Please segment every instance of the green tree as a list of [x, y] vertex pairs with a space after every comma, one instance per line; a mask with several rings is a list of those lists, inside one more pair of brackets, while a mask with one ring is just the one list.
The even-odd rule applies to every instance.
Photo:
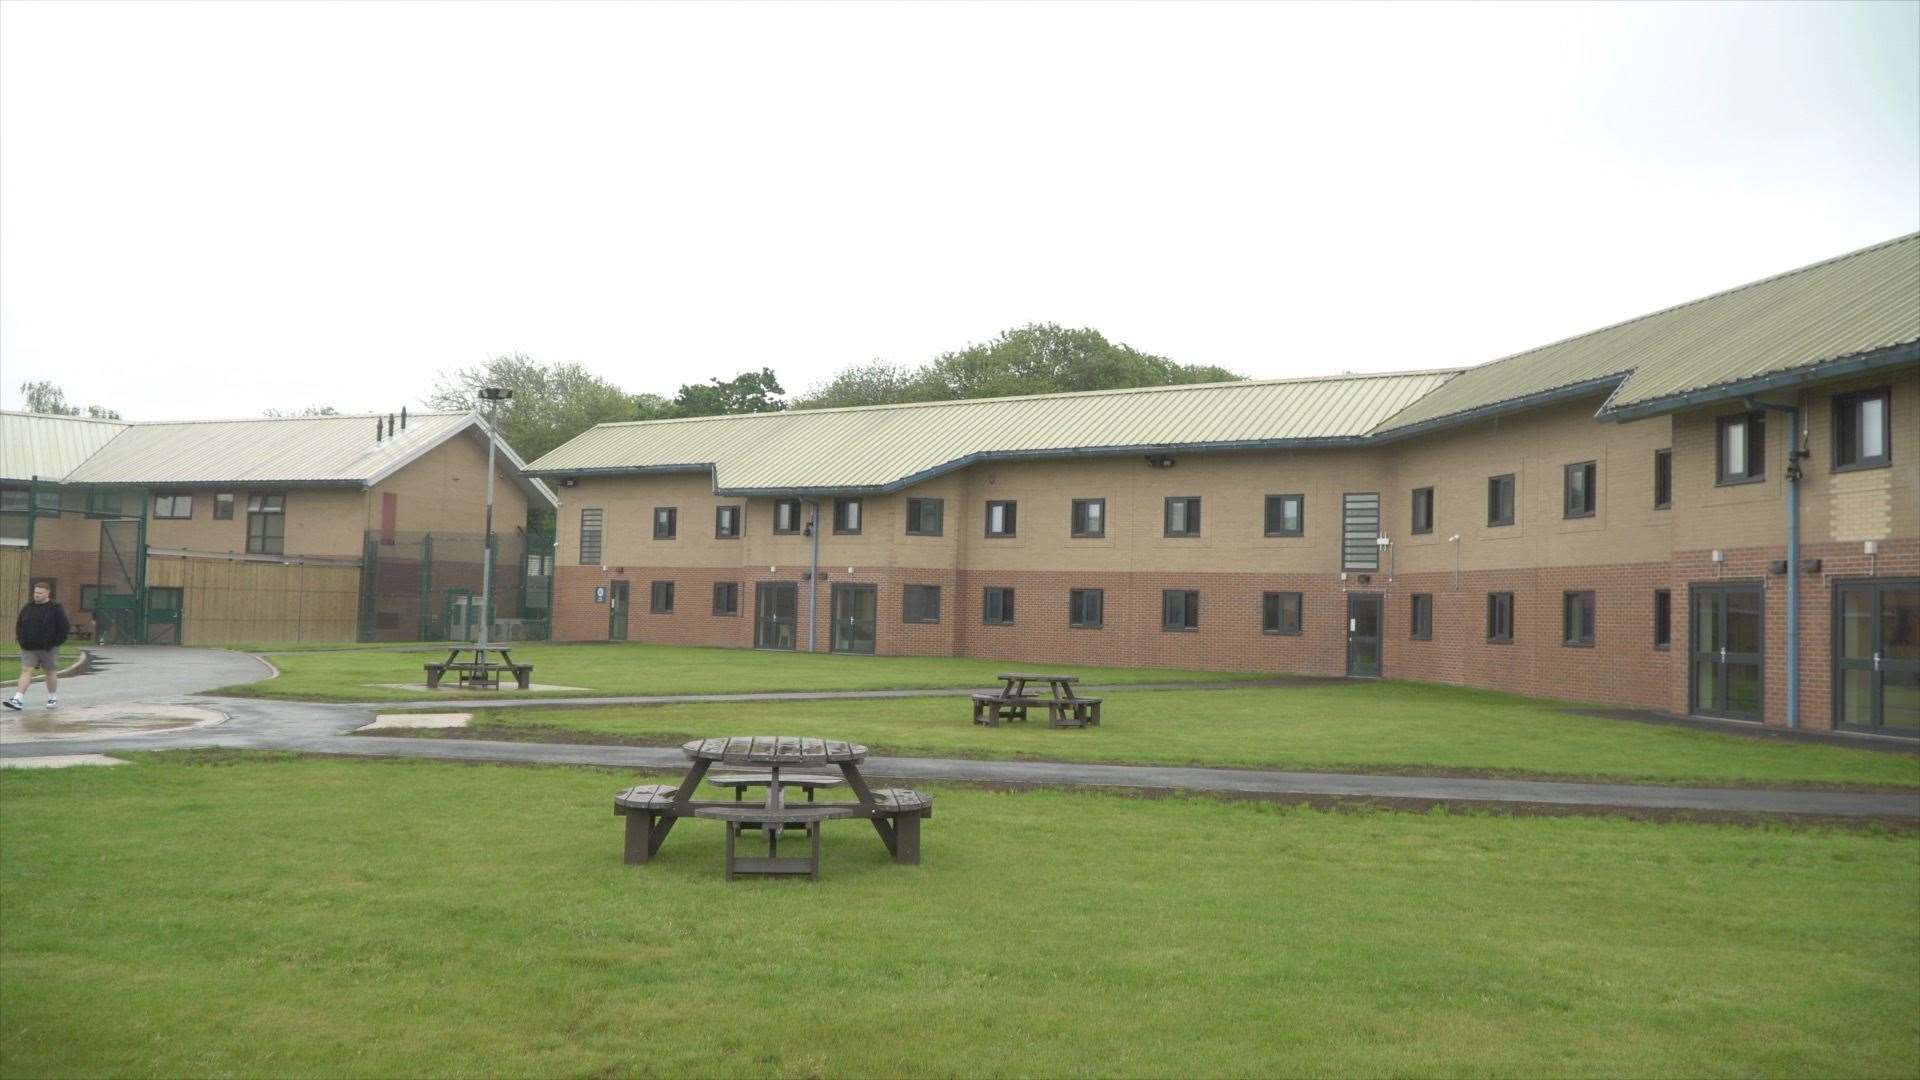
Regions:
[[82, 407], [68, 404], [62, 389], [49, 380], [21, 383], [20, 390], [23, 396], [26, 411], [51, 415], [82, 416], [98, 419], [123, 419], [118, 412], [98, 405]]
[[777, 411], [787, 408], [785, 403], [775, 397], [785, 393], [771, 368], [764, 368], [757, 372], [744, 372], [729, 380], [711, 379], [706, 384], [683, 384], [672, 403], [673, 415], [690, 417]]
[[337, 416], [341, 415], [337, 408], [328, 404], [321, 404], [308, 406], [295, 410], [289, 410], [269, 409], [264, 411], [263, 415], [270, 418], [297, 418]]
[[669, 414], [668, 402], [656, 395], [632, 395], [575, 363], [545, 363], [517, 353], [497, 357], [487, 363], [443, 375], [426, 402], [434, 408], [488, 412], [478, 393], [482, 387], [499, 386], [513, 390], [513, 397], [497, 406], [496, 425], [502, 437], [526, 460], [531, 461], [599, 423], [657, 418]]
[[912, 368], [876, 360], [866, 364], [857, 364], [842, 370], [829, 381], [793, 402], [795, 408], [821, 408], [875, 405], [946, 399], [951, 396], [946, 386], [929, 367]]

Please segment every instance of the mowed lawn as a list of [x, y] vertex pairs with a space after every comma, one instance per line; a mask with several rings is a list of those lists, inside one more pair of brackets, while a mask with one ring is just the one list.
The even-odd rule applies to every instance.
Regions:
[[[641, 695], [781, 691], [994, 687], [996, 673], [1030, 667], [1018, 661], [944, 657], [875, 657], [662, 645], [582, 643], [509, 646], [514, 662], [534, 664], [534, 683], [582, 688], [553, 694]], [[446, 649], [427, 646], [404, 649], [317, 649], [268, 654], [281, 675], [265, 681], [221, 689], [221, 693], [256, 697], [346, 701], [412, 700], [425, 696], [423, 664], [446, 659]], [[1259, 679], [1259, 675], [1160, 669], [1073, 667], [1089, 684], [1125, 684]], [[397, 690], [381, 684], [410, 684], [417, 689]], [[445, 691], [449, 700], [468, 695], [462, 691]]]
[[514, 708], [476, 712], [477, 730], [436, 732], [440, 735], [671, 744], [690, 738], [730, 734], [806, 734], [864, 743], [879, 754], [1256, 767], [1318, 771], [1459, 772], [1659, 782], [1807, 784], [1920, 787], [1920, 755], [1762, 739], [1747, 735], [1577, 715], [1554, 703], [1487, 691], [1413, 683], [1328, 681], [1281, 687], [1194, 691], [1127, 691], [1105, 694], [1102, 725], [1084, 730], [1049, 730], [1042, 711], [1026, 723], [991, 728], [973, 724], [965, 697], [575, 708]]
[[1241, 802], [939, 787], [921, 867], [895, 867], [862, 823], [827, 825], [822, 882], [722, 880], [718, 826], [684, 821], [651, 867], [625, 867], [608, 797], [631, 773], [290, 758], [149, 756], [117, 768], [0, 772], [0, 1054], [9, 1076], [500, 1075], [1260, 1075], [1913, 1076], [1920, 1071], [1920, 835], [1560, 818], [1324, 811]]

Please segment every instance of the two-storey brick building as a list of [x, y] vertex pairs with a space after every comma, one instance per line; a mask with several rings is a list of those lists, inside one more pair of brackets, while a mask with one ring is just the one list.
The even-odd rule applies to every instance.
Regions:
[[602, 425], [535, 461], [530, 471], [560, 484], [555, 637], [680, 643], [1410, 678], [1695, 715], [1920, 735], [1920, 234], [1474, 368]]

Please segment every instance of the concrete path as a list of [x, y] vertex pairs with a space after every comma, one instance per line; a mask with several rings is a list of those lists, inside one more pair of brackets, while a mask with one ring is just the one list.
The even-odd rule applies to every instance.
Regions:
[[[632, 705], [647, 706], [680, 704], [885, 699], [968, 696], [984, 689], [978, 687], [818, 691], [787, 691], [690, 694], [531, 698], [478, 696], [467, 692], [450, 691], [443, 699], [355, 703], [356, 707], [376, 708], [384, 712], [407, 711], [443, 711], [454, 705], [473, 710], [519, 708], [583, 707]], [[1224, 690], [1303, 685], [1299, 679], [1210, 682], [1152, 683], [1078, 687], [1077, 692], [1084, 697], [1119, 691]]]
[[[871, 757], [865, 770], [877, 777], [909, 781], [953, 781], [1191, 791], [1283, 798], [1352, 798], [1420, 804], [1435, 802], [1757, 815], [1806, 815], [1920, 820], [1920, 792], [1888, 794], [1570, 783], [1564, 782], [955, 759]], [[215, 726], [143, 735], [108, 734], [62, 738], [57, 749], [64, 754], [207, 748], [249, 749], [449, 761], [588, 766], [676, 771], [686, 766], [678, 749], [351, 735], [351, 731], [373, 720], [375, 706], [278, 702], [190, 695], [184, 687], [198, 679], [202, 690], [246, 680], [245, 665], [260, 663], [241, 654], [172, 648], [102, 649], [102, 675], [116, 672], [115, 681], [88, 688], [90, 704], [119, 693], [127, 703], [156, 701], [148, 688], [161, 687], [175, 693], [161, 701], [196, 704], [223, 712], [228, 720]], [[0, 758], [47, 755], [46, 742], [0, 742]]]

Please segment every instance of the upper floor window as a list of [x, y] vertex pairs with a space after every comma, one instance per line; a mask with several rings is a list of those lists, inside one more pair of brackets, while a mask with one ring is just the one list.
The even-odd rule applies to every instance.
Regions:
[[1672, 453], [1670, 449], [1655, 450], [1654, 459], [1654, 509], [1669, 509], [1672, 504]]
[[674, 539], [677, 534], [677, 508], [671, 507], [655, 507], [653, 521], [653, 538], [658, 539]]
[[861, 528], [863, 501], [859, 497], [843, 497], [834, 499], [833, 514], [833, 530], [835, 534], [844, 535], [860, 534]]
[[773, 532], [777, 534], [793, 534], [801, 531], [801, 502], [797, 499], [776, 500], [774, 507]]
[[284, 554], [285, 516], [284, 493], [256, 494], [248, 496], [247, 552], [251, 554]]
[[1070, 535], [1075, 538], [1099, 538], [1105, 536], [1105, 498], [1099, 499], [1077, 499], [1072, 501], [1070, 516]]
[[1567, 465], [1564, 471], [1564, 501], [1563, 516], [1567, 518], [1591, 517], [1595, 513], [1597, 502], [1597, 464], [1590, 461]]
[[1173, 497], [1165, 500], [1164, 535], [1171, 537], [1187, 537], [1199, 535], [1201, 503], [1200, 497]]
[[597, 565], [601, 563], [602, 555], [602, 538], [604, 511], [600, 508], [582, 508], [580, 518], [579, 561], [580, 565]]
[[1836, 470], [1878, 467], [1890, 464], [1890, 390], [1881, 388], [1838, 395], [1834, 399], [1834, 466]]
[[1264, 529], [1266, 536], [1294, 537], [1304, 535], [1304, 496], [1299, 494], [1267, 495], [1265, 500]]
[[1765, 416], [1761, 411], [1719, 417], [1717, 423], [1717, 484], [1726, 485], [1760, 481], [1764, 479], [1765, 453]]
[[234, 515], [235, 496], [230, 493], [223, 493], [214, 495], [213, 516], [215, 520], [230, 520]]
[[189, 493], [156, 493], [153, 502], [153, 518], [157, 520], [180, 520], [191, 519], [193, 496]]
[[88, 517], [118, 517], [122, 515], [122, 494], [119, 490], [103, 489], [90, 489], [85, 494], [85, 511]]
[[737, 505], [721, 505], [716, 508], [714, 537], [722, 539], [740, 538], [741, 532], [741, 508]]
[[905, 530], [908, 535], [939, 536], [943, 534], [943, 500], [935, 498], [911, 498], [906, 501], [906, 517]]
[[1015, 537], [1017, 525], [1017, 503], [1013, 501], [991, 501], [986, 504], [986, 513], [985, 536], [992, 538]]
[[1434, 487], [1421, 487], [1413, 490], [1410, 523], [1410, 532], [1414, 534], [1427, 534], [1433, 532], [1434, 514]]
[[1487, 519], [1489, 526], [1504, 526], [1513, 524], [1515, 517], [1515, 474], [1504, 474], [1488, 478]]

